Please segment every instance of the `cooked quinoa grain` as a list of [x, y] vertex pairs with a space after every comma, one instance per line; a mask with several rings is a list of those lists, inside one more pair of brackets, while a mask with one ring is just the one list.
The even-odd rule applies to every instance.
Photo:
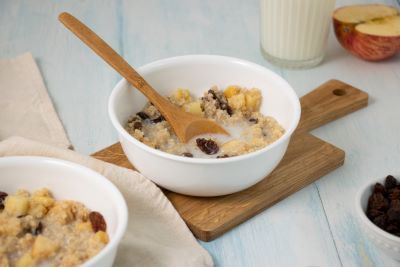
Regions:
[[91, 219], [93, 213], [81, 203], [70, 200], [55, 200], [48, 189], [43, 188], [32, 193], [22, 189], [11, 195], [6, 195], [3, 202], [4, 206], [0, 211], [0, 266], [32, 267], [53, 266], [63, 267], [78, 266], [98, 253], [109, 242], [104, 219], [100, 213], [95, 212], [96, 220]]

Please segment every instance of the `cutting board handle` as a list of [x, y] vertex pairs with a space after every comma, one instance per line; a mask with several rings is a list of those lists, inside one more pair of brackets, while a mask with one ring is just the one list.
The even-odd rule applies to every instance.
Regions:
[[350, 85], [338, 80], [330, 80], [309, 93], [300, 98], [302, 113], [299, 125], [296, 132], [309, 131], [332, 121], [368, 105], [368, 94]]

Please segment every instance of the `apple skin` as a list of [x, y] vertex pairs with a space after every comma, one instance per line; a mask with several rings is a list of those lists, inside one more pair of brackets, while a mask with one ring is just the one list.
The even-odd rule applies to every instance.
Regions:
[[400, 51], [400, 36], [393, 36], [387, 37], [365, 34], [357, 31], [356, 28], [357, 24], [351, 23], [344, 23], [333, 18], [334, 31], [337, 39], [342, 46], [354, 55], [361, 58], [365, 60], [374, 61], [378, 61], [383, 60], [389, 58], [393, 56]]
[[384, 60], [393, 56], [399, 51], [400, 45], [400, 36], [394, 37], [386, 37], [370, 35], [361, 33], [356, 31], [356, 33], [353, 44], [354, 51], [362, 58], [367, 60], [374, 61]]

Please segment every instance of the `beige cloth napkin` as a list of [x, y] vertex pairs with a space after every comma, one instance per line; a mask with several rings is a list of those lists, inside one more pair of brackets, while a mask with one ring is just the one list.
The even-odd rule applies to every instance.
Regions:
[[109, 179], [120, 189], [128, 205], [129, 221], [126, 233], [120, 245], [114, 266], [174, 267], [187, 266], [212, 266], [213, 262], [208, 252], [199, 245], [175, 209], [159, 188], [149, 180], [137, 172], [110, 164], [75, 152], [64, 148], [69, 147], [69, 142], [48, 95], [35, 62], [30, 54], [25, 54], [14, 59], [8, 60], [0, 60], [0, 140], [12, 135], [20, 135], [29, 139], [18, 137], [12, 137], [0, 142], [0, 157], [5, 156], [27, 155], [44, 156], [68, 160], [88, 167], [100, 173]]
[[70, 143], [67, 137], [63, 127], [55, 111], [44, 84], [38, 68], [31, 54], [25, 53], [13, 59], [8, 59], [0, 60], [0, 141], [14, 135], [18, 135], [64, 148], [70, 147]]

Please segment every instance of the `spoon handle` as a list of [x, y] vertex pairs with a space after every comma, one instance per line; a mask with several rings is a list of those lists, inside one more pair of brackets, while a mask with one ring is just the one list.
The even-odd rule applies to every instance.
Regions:
[[169, 102], [167, 101], [154, 90], [124, 59], [101, 38], [79, 20], [67, 12], [64, 12], [59, 15], [59, 21], [63, 23], [66, 27], [80, 39], [98, 55], [104, 60], [126, 79], [131, 84], [139, 90], [158, 108], [163, 105], [169, 106]]

